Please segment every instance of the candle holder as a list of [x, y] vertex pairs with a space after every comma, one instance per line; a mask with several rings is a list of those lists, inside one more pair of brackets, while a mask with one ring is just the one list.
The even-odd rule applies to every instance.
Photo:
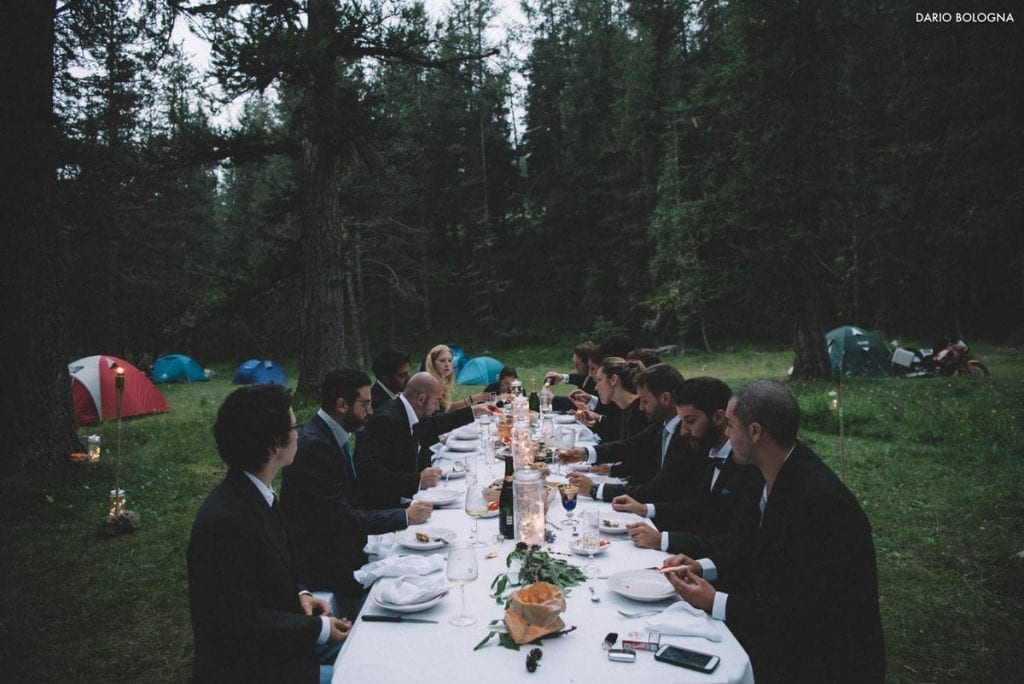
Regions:
[[117, 518], [125, 513], [126, 501], [125, 491], [121, 488], [116, 490], [110, 490], [110, 509], [109, 507], [108, 517], [113, 518]]
[[534, 462], [533, 443], [531, 438], [530, 429], [528, 424], [515, 424], [512, 429], [511, 433], [510, 444], [513, 461], [514, 470], [520, 470], [527, 467]]
[[546, 492], [542, 475], [538, 470], [523, 469], [515, 472], [513, 480], [514, 515], [514, 535], [516, 540], [525, 543], [529, 546], [541, 544], [544, 540], [545, 514], [545, 504]]
[[93, 463], [97, 462], [100, 458], [102, 437], [98, 434], [88, 435], [87, 442], [88, 449], [87, 454], [87, 458], [88, 462]]
[[[138, 513], [127, 510], [125, 492], [120, 483], [121, 466], [122, 409], [125, 384], [125, 369], [116, 364], [112, 367], [115, 373], [116, 409], [115, 478], [114, 489], [110, 490], [108, 513], [101, 523], [99, 531], [101, 535], [110, 536], [133, 532], [140, 527], [140, 521]], [[99, 441], [97, 436], [97, 457], [98, 459]], [[91, 437], [89, 441], [91, 451], [92, 443]]]

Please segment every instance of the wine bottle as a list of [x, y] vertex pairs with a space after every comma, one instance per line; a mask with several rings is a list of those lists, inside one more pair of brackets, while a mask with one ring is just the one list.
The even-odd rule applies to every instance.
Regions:
[[528, 399], [528, 404], [530, 412], [539, 412], [540, 408], [540, 401], [536, 385], [536, 379], [531, 377], [531, 390]]
[[509, 454], [505, 461], [505, 473], [499, 497], [499, 533], [507, 539], [513, 539], [514, 535], [514, 509], [513, 486], [513, 460]]

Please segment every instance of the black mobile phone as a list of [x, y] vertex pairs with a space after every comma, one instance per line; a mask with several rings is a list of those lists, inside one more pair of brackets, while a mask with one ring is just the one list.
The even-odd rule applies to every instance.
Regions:
[[662, 645], [654, 656], [656, 660], [682, 667], [702, 672], [709, 673], [715, 670], [720, 661], [720, 657], [689, 650], [670, 645]]

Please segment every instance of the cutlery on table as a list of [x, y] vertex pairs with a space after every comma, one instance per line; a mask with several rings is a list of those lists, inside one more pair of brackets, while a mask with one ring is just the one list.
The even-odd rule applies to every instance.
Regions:
[[660, 614], [663, 611], [657, 610], [649, 610], [633, 612], [629, 612], [619, 609], [618, 613], [623, 616], [630, 619]]
[[602, 599], [597, 595], [595, 590], [593, 586], [588, 586], [591, 595], [590, 600], [595, 603], [599, 602]]
[[361, 620], [371, 622], [394, 622], [398, 623], [402, 622], [423, 623], [438, 624], [437, 620], [418, 618], [413, 618], [401, 616], [375, 615], [363, 615]]

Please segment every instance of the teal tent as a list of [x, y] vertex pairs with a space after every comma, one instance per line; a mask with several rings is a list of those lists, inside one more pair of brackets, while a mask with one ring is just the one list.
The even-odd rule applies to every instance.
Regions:
[[498, 375], [503, 365], [500, 361], [488, 356], [480, 356], [467, 360], [457, 376], [457, 383], [461, 385], [487, 385], [497, 381]]
[[845, 376], [885, 377], [891, 375], [891, 355], [887, 346], [876, 336], [863, 329], [853, 326], [842, 326], [828, 332], [825, 337], [833, 371], [838, 372]]
[[190, 357], [179, 354], [169, 354], [156, 359], [150, 372], [150, 377], [154, 383], [187, 382], [193, 382], [197, 381], [204, 382], [209, 380], [202, 367]]

